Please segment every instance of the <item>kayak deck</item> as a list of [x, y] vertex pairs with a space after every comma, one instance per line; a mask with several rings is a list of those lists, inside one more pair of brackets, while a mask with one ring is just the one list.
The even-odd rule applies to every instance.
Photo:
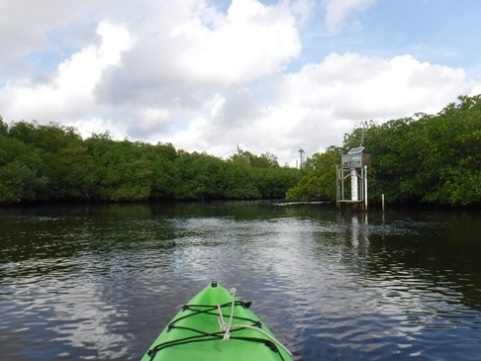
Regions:
[[292, 361], [291, 353], [276, 339], [272, 333], [249, 308], [251, 302], [242, 302], [235, 294], [235, 290], [230, 291], [213, 281], [186, 304], [160, 334], [144, 356], [141, 361], [174, 361], [178, 360], [195, 361], [221, 361], [253, 361], [257, 360], [268, 361]]

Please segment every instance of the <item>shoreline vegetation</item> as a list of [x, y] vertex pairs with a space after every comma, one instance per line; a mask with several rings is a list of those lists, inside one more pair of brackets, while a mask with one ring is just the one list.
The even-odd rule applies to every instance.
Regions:
[[268, 152], [258, 155], [239, 149], [237, 153], [226, 159], [199, 152], [189, 153], [170, 144], [159, 143], [155, 145], [148, 143], [112, 140], [108, 132], [83, 139], [74, 128], [60, 126], [55, 124], [41, 125], [35, 122], [18, 121], [7, 124], [0, 116], [0, 206], [36, 202], [74, 201], [79, 202], [123, 202], [146, 201], [273, 199], [284, 199], [288, 201], [307, 201], [311, 199], [335, 201], [336, 187], [336, 167], [349, 149], [362, 145], [373, 158], [369, 173], [369, 199], [380, 199], [383, 193], [391, 204], [419, 204], [462, 207], [481, 205], [481, 96], [459, 96], [457, 102], [448, 105], [436, 115], [417, 113], [412, 117], [391, 120], [381, 124], [370, 121], [344, 135], [343, 146], [331, 146], [324, 152], [314, 154], [303, 162], [301, 169], [279, 165], [276, 156]]

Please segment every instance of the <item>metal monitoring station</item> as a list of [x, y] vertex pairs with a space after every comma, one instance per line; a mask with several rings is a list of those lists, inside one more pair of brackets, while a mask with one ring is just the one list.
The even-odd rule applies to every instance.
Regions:
[[[342, 204], [348, 204], [359, 207], [366, 212], [368, 208], [367, 167], [370, 166], [371, 156], [363, 153], [365, 147], [357, 147], [350, 150], [348, 154], [342, 155], [341, 167], [337, 166], [337, 186], [336, 203], [339, 209]], [[350, 188], [350, 198], [345, 198], [346, 186]]]

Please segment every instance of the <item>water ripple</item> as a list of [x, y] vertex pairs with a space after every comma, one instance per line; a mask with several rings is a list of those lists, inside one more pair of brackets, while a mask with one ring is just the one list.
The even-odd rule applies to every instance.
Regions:
[[[480, 249], [475, 237], [467, 235], [453, 239], [458, 232], [450, 231], [451, 224], [457, 225], [457, 218], [447, 215], [398, 217], [391, 220], [373, 216], [369, 220], [359, 215], [343, 215], [318, 205], [314, 209], [295, 204], [279, 207], [247, 202], [206, 205], [178, 205], [170, 207], [133, 206], [61, 209], [1, 210], [0, 227], [0, 345], [3, 360], [137, 360], [182, 304], [214, 277], [229, 287], [236, 287], [241, 297], [253, 301], [253, 309], [294, 353], [298, 361], [331, 360], [452, 360], [478, 360], [481, 353], [481, 272], [477, 259]], [[471, 230], [479, 235], [474, 217]]]

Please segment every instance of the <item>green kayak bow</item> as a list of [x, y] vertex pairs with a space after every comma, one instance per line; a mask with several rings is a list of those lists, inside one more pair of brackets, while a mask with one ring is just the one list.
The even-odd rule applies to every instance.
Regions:
[[251, 303], [241, 301], [235, 294], [235, 289], [229, 291], [216, 282], [213, 281], [186, 304], [177, 314], [161, 333], [140, 361], [268, 361], [292, 361], [292, 354], [277, 340], [273, 334], [260, 320], [256, 314], [249, 309]]

